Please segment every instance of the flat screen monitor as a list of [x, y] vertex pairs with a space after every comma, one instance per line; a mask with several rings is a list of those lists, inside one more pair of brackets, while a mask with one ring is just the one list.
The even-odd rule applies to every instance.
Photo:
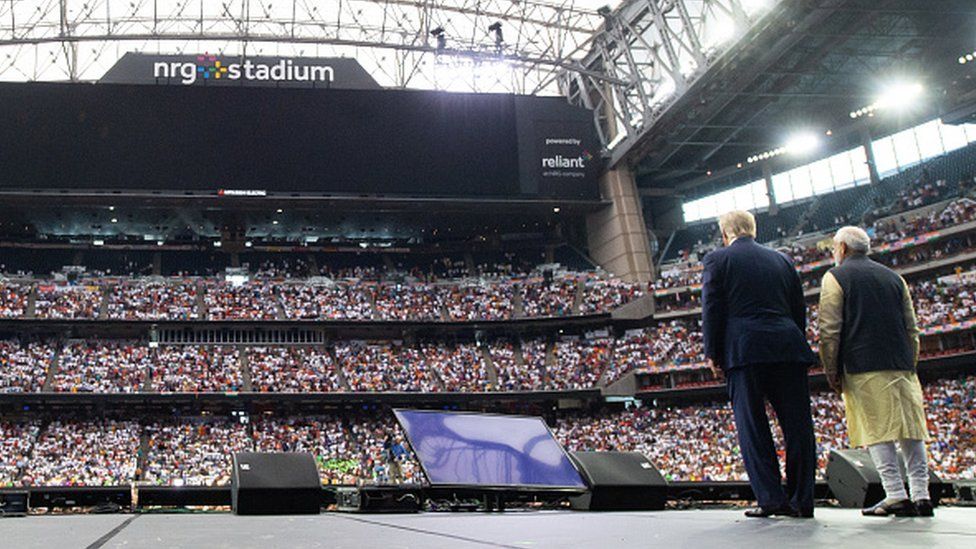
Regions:
[[426, 475], [432, 486], [468, 486], [486, 488], [585, 490], [586, 485], [569, 457], [554, 437], [542, 418], [536, 417], [399, 409], [394, 411]]

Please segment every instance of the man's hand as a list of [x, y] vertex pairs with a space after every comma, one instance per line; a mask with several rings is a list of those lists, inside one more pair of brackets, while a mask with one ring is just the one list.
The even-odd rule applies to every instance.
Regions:
[[707, 358], [707, 366], [715, 378], [719, 381], [724, 381], [724, 373], [720, 365], [713, 358]]
[[838, 373], [833, 374], [827, 374], [826, 377], [829, 385], [836, 393], [841, 394], [842, 392], [842, 376]]

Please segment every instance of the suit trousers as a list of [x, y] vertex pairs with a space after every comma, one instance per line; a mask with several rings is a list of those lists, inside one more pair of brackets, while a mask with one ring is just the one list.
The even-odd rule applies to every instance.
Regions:
[[[748, 365], [729, 369], [725, 372], [742, 456], [747, 474], [759, 505], [763, 507], [780, 507], [788, 504], [800, 511], [812, 510], [814, 505], [814, 489], [816, 469], [816, 444], [811, 413], [807, 366], [803, 364], [782, 363]], [[783, 484], [766, 408], [767, 400], [773, 408], [783, 433], [786, 456], [786, 490]]]

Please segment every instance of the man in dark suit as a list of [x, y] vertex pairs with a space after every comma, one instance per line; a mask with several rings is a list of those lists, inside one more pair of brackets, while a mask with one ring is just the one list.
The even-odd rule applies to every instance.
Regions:
[[[817, 360], [805, 337], [806, 318], [801, 281], [790, 259], [786, 255], [755, 243], [756, 227], [754, 217], [749, 212], [733, 211], [720, 217], [719, 224], [726, 246], [710, 253], [703, 260], [704, 270], [702, 300], [705, 355], [714, 375], [726, 378], [744, 464], [759, 507], [745, 512], [748, 517], [790, 516], [812, 517], [816, 461], [816, 450], [806, 369]], [[766, 409], [767, 400], [775, 411], [785, 438], [787, 485], [784, 491]]]

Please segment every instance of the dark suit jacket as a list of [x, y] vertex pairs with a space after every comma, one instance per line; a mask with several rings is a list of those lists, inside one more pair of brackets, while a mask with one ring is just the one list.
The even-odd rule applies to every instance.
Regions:
[[794, 363], [811, 364], [817, 362], [805, 336], [806, 322], [802, 285], [792, 262], [786, 255], [758, 244], [751, 238], [738, 238], [731, 245], [711, 252], [703, 260], [704, 269], [702, 298], [705, 356], [714, 360], [726, 369], [761, 363]]

